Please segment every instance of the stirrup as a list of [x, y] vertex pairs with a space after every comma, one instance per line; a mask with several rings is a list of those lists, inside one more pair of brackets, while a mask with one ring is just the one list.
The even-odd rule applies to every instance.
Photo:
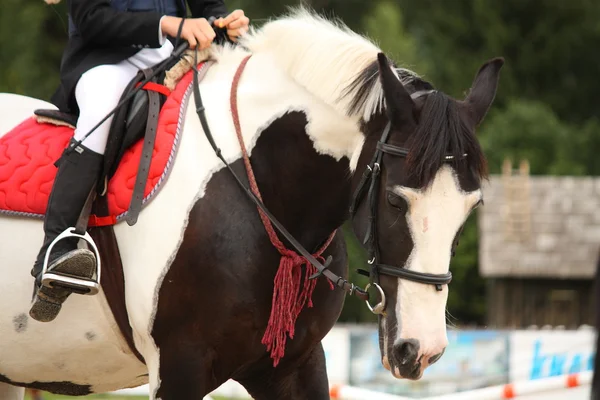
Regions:
[[[101, 275], [101, 262], [98, 250], [93, 240], [87, 231], [82, 235], [75, 232], [76, 228], [70, 227], [65, 230], [52, 241], [47, 250], [44, 260], [42, 272], [41, 285], [53, 289], [55, 284], [71, 289], [79, 294], [90, 295], [98, 294]], [[57, 271], [47, 272], [49, 256], [53, 247], [61, 240], [67, 238], [77, 238], [85, 240], [90, 246], [93, 253], [96, 258], [96, 279], [89, 279], [71, 276]]]

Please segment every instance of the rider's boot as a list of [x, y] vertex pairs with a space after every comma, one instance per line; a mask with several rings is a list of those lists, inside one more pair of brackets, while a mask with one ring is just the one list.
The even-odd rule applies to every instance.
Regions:
[[[97, 181], [102, 166], [103, 156], [89, 149], [82, 145], [78, 145], [70, 154], [66, 154], [60, 159], [57, 173], [49, 199], [44, 222], [44, 241], [31, 273], [35, 278], [35, 285], [36, 291], [29, 314], [33, 319], [43, 322], [51, 321], [58, 315], [63, 303], [73, 291], [56, 285], [50, 288], [41, 284], [43, 264], [46, 253], [50, 245], [55, 238], [68, 228], [75, 226], [89, 194]], [[96, 259], [94, 253], [87, 249], [78, 248], [79, 238], [65, 238], [55, 243], [48, 260], [47, 272], [54, 272], [83, 279], [91, 279], [96, 271]]]

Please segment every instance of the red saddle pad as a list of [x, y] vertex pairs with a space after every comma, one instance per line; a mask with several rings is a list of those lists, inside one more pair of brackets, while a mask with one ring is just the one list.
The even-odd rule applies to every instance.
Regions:
[[[73, 135], [73, 129], [46, 123], [40, 123], [32, 116], [24, 121], [0, 139], [0, 214], [43, 218], [52, 186], [57, 170], [54, 163], [59, 157]], [[157, 194], [173, 162], [181, 131], [187, 99], [191, 93], [192, 71], [183, 77], [169, 96], [160, 112], [154, 151], [144, 195], [144, 204]], [[142, 150], [143, 140], [138, 140], [124, 155], [115, 174], [109, 182], [107, 194], [110, 214], [112, 223], [116, 223], [126, 215], [131, 199]], [[90, 226], [97, 225], [92, 217]], [[102, 224], [107, 224], [105, 219]]]

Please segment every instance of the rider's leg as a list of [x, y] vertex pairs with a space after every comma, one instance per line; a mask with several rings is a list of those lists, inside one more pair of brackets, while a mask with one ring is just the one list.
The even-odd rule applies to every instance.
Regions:
[[[109, 118], [80, 145], [67, 155], [61, 157], [45, 215], [44, 225], [45, 237], [32, 272], [35, 277], [38, 288], [30, 313], [31, 317], [39, 321], [45, 322], [53, 320], [58, 314], [64, 301], [71, 294], [70, 290], [56, 287], [52, 289], [44, 286], [40, 286], [43, 261], [50, 244], [57, 236], [69, 227], [74, 227], [87, 198], [101, 171], [104, 151], [112, 118]], [[81, 112], [73, 140], [81, 139], [94, 126], [111, 111], [118, 102], [124, 89], [137, 72], [136, 68], [127, 63], [123, 65], [102, 65], [94, 68], [83, 74], [76, 88], [76, 98]], [[48, 263], [48, 270], [86, 279], [92, 278], [96, 270], [96, 260], [94, 254], [86, 248], [77, 249], [78, 239], [74, 238], [60, 240], [52, 249]]]
[[[39, 287], [44, 257], [51, 242], [66, 229], [75, 225], [87, 197], [93, 187], [100, 172], [112, 118], [109, 118], [94, 131], [86, 140], [67, 156], [62, 157], [47, 208], [44, 225], [45, 237], [32, 272], [36, 279], [38, 288], [30, 313], [31, 317], [40, 321], [51, 321], [57, 316], [64, 301], [72, 293], [68, 289]], [[172, 50], [172, 44], [167, 41], [163, 47], [156, 49], [144, 49], [129, 59], [114, 65], [102, 65], [89, 70], [80, 79], [77, 85], [75, 94], [80, 110], [80, 114], [74, 136], [75, 140], [81, 139], [117, 105], [124, 89], [137, 73], [140, 68], [148, 68], [168, 57]], [[86, 249], [77, 249], [78, 240], [66, 239], [58, 242], [49, 256], [48, 270], [90, 279], [96, 271], [96, 261], [93, 253]]]

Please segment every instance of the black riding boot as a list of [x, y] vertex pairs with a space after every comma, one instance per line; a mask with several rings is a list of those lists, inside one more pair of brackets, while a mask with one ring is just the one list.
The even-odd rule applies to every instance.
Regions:
[[[41, 281], [44, 258], [50, 245], [55, 238], [68, 228], [75, 226], [89, 194], [96, 182], [102, 167], [103, 155], [90, 150], [82, 145], [78, 145], [69, 155], [63, 155], [59, 161], [58, 170], [51, 192], [45, 216], [44, 225], [45, 238], [31, 273], [36, 279], [36, 292], [32, 306], [29, 313], [32, 318], [42, 322], [52, 321], [58, 314], [63, 303], [73, 291], [58, 286], [51, 288], [41, 285]], [[54, 246], [49, 257], [47, 270], [84, 279], [92, 279], [96, 270], [96, 260], [93, 252], [87, 249], [78, 249], [79, 238], [67, 238], [57, 242]]]

